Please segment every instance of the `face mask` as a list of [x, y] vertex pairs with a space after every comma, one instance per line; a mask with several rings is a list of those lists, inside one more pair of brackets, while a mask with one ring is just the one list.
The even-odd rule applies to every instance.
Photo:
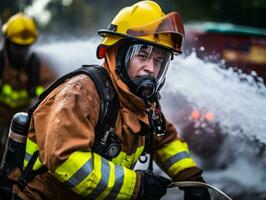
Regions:
[[156, 95], [160, 89], [164, 82], [166, 73], [171, 59], [171, 52], [161, 48], [150, 45], [144, 44], [134, 44], [129, 47], [126, 53], [125, 58], [125, 65], [128, 77], [134, 83], [135, 89], [135, 93], [139, 96], [145, 100], [151, 101]]
[[136, 87], [136, 91], [137, 95], [146, 101], [153, 102], [155, 100], [156, 96], [156, 82], [155, 78], [154, 78], [150, 76], [142, 76], [138, 77], [133, 81]]

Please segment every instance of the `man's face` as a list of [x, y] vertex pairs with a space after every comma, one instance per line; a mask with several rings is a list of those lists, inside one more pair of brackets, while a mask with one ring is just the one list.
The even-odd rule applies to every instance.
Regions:
[[129, 57], [128, 70], [128, 74], [130, 79], [133, 80], [139, 76], [149, 75], [157, 79], [159, 74], [161, 71], [165, 66], [166, 59], [169, 59], [169, 55], [168, 52], [160, 48], [147, 45], [140, 45], [137, 50], [132, 50], [132, 54], [130, 58]]

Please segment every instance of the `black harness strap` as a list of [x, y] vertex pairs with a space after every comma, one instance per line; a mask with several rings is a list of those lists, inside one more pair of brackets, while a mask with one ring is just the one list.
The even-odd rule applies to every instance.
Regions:
[[0, 92], [2, 88], [3, 75], [4, 69], [4, 60], [3, 56], [4, 58], [3, 52], [4, 51], [0, 50]]
[[18, 183], [17, 183], [19, 188], [22, 190], [23, 190], [26, 185], [28, 181], [32, 180], [36, 175], [41, 173], [47, 170], [46, 167], [42, 166], [42, 167], [36, 170], [33, 170], [33, 167], [39, 155], [39, 151], [35, 151], [28, 163], [25, 169], [22, 173], [22, 174], [19, 178]]
[[38, 57], [35, 53], [32, 53], [29, 59], [29, 64], [27, 69], [28, 73], [28, 92], [30, 97], [36, 97], [36, 89], [39, 84], [40, 80], [40, 61]]
[[[91, 150], [95, 151], [97, 146], [100, 142], [105, 132], [109, 130], [110, 128], [115, 126], [115, 124], [117, 117], [119, 106], [119, 102], [118, 97], [110, 79], [108, 74], [104, 68], [100, 67], [94, 69], [94, 73], [91, 73], [91, 78], [94, 82], [101, 100], [101, 106], [99, 118], [97, 124], [95, 128], [95, 132], [96, 134], [94, 143]], [[85, 65], [81, 67], [89, 67]]]

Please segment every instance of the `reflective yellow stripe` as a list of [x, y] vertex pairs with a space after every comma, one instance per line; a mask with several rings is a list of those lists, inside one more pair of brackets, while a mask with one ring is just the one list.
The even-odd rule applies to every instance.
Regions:
[[165, 172], [166, 172], [172, 177], [184, 169], [191, 167], [196, 166], [196, 164], [192, 158], [190, 156], [190, 152], [189, 152], [187, 143], [183, 142], [179, 140], [174, 140], [174, 141], [167, 144], [155, 152], [156, 160], [158, 160], [159, 165], [163, 168]]
[[34, 164], [33, 169], [34, 170], [36, 170], [42, 167], [43, 165], [40, 160], [38, 155], [38, 158]]
[[130, 168], [132, 160], [132, 156], [130, 156], [126, 155], [126, 153], [121, 151], [117, 157], [112, 159], [113, 162], [122, 166], [124, 166], [128, 168]]
[[11, 99], [15, 100], [16, 102], [18, 100], [19, 96], [19, 92], [15, 91], [13, 91], [11, 95]]
[[0, 100], [3, 104], [4, 103], [13, 108], [21, 106], [24, 106], [30, 103], [30, 97], [29, 97], [27, 92], [25, 89], [19, 90], [13, 90], [11, 86], [7, 84], [3, 84], [2, 87], [2, 89], [0, 95]]
[[35, 142], [31, 141], [28, 137], [26, 143], [26, 152], [25, 152], [26, 154], [24, 160], [24, 167], [27, 167], [25, 166], [29, 163], [28, 162], [35, 151], [38, 150], [38, 146]]
[[[111, 176], [110, 177], [110, 188], [113, 188], [109, 191], [108, 196], [105, 197], [105, 199], [111, 200], [116, 198], [123, 184], [124, 180], [124, 172], [123, 167], [122, 167], [118, 165], [111, 164], [111, 170], [114, 170], [115, 177]], [[114, 166], [114, 169], [113, 168]]]
[[7, 84], [3, 84], [2, 87], [2, 94], [6, 96], [7, 96], [11, 95], [12, 91], [12, 87], [11, 86]]
[[144, 149], [144, 146], [140, 146], [142, 147], [138, 147], [133, 157], [133, 166], [130, 166], [133, 168], [138, 160]]
[[[34, 152], [38, 150], [38, 146], [35, 142], [31, 141], [28, 137], [26, 143], [26, 150], [25, 154], [24, 163], [23, 162], [24, 167], [26, 167], [28, 163]], [[40, 162], [39, 156], [38, 158], [34, 164], [33, 169], [34, 170], [35, 170], [39, 169], [42, 165], [41, 160]]]
[[137, 148], [136, 152], [131, 155], [127, 155], [126, 153], [121, 151], [117, 157], [111, 160], [116, 164], [118, 164], [131, 169], [132, 168], [133, 168], [137, 161], [144, 149], [144, 146], [142, 146]]
[[36, 96], [40, 96], [41, 94], [42, 92], [43, 94], [44, 89], [45, 88], [41, 86], [37, 86], [35, 92]]
[[[94, 158], [96, 161], [96, 159], [100, 161], [100, 165], [95, 165], [94, 171], [97, 177], [99, 177], [97, 184], [91, 192], [87, 195], [89, 199], [103, 199], [103, 196], [106, 196], [107, 190], [108, 192], [108, 183], [110, 179], [110, 166], [111, 162], [110, 162], [96, 154], [94, 154]], [[110, 186], [111, 184], [111, 183], [109, 184]], [[97, 166], [99, 167], [96, 167]]]
[[171, 166], [168, 170], [164, 170], [172, 177], [179, 173], [181, 171], [190, 167], [192, 167], [196, 166], [196, 164], [192, 158], [185, 158], [181, 160], [172, 165]]
[[[11, 85], [7, 84], [3, 84], [2, 87], [2, 89], [0, 95], [0, 100], [3, 104], [4, 103], [13, 108], [30, 104], [31, 99], [32, 98], [28, 96], [28, 93], [26, 89], [16, 90], [13, 89]], [[38, 96], [44, 91], [44, 87], [40, 86], [37, 86], [35, 90], [35, 94]]]
[[117, 197], [117, 199], [130, 199], [132, 196], [135, 188], [136, 180], [136, 172], [133, 170], [128, 169], [123, 167], [124, 173], [123, 185], [122, 186], [120, 190], [120, 192]]
[[74, 190], [78, 194], [85, 197], [93, 199], [114, 199], [119, 196], [119, 195], [125, 199], [130, 199], [133, 193], [135, 187], [136, 177], [136, 173], [132, 170], [127, 169], [113, 163], [103, 158], [96, 153], [88, 152], [75, 152], [61, 165], [59, 166], [53, 174], [58, 180], [64, 183]]
[[[109, 172], [109, 177], [108, 181], [107, 186], [106, 188], [99, 188], [100, 191], [102, 189], [103, 190], [102, 194], [98, 197], [96, 198], [99, 199], [105, 199], [110, 192], [111, 190], [114, 186], [117, 181], [115, 179], [117, 178], [114, 176], [115, 172], [115, 165], [113, 163], [109, 162], [108, 161], [109, 167], [108, 166]], [[121, 184], [120, 189], [122, 185], [123, 184]], [[109, 199], [111, 198], [106, 198]], [[105, 164], [107, 164], [106, 162]]]
[[19, 98], [27, 98], [28, 93], [27, 92], [26, 90], [21, 90], [19, 94]]
[[26, 146], [26, 152], [27, 152], [32, 155], [38, 148], [38, 145], [34, 142], [28, 138], [27, 137]]
[[[76, 180], [75, 179], [71, 180], [71, 176], [72, 177], [83, 167], [81, 166], [86, 166], [87, 168], [86, 170], [90, 173], [92, 170], [92, 166], [91, 162], [89, 163], [87, 162], [92, 160], [91, 159], [92, 155], [91, 152], [83, 152], [77, 151], [70, 155], [68, 159], [61, 165], [57, 168], [54, 174], [55, 177], [62, 182], [66, 182], [69, 181], [68, 185], [69, 184], [72, 184], [72, 182], [76, 182]], [[73, 185], [76, 186], [76, 183]], [[83, 173], [85, 172], [81, 172], [79, 173]], [[84, 174], [87, 175], [89, 174]]]
[[179, 140], [175, 140], [171, 142], [163, 146], [163, 147], [156, 151], [156, 155], [159, 157], [162, 162], [166, 161], [168, 158], [177, 153], [185, 151], [189, 152], [188, 146], [186, 142], [183, 142]]

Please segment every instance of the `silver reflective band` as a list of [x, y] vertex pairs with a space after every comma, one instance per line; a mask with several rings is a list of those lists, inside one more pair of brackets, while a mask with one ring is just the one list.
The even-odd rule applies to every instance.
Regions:
[[116, 199], [117, 196], [123, 184], [124, 180], [124, 172], [123, 167], [119, 166], [120, 165], [115, 165], [115, 183], [112, 189], [109, 193], [107, 197], [105, 199], [111, 200]]
[[101, 177], [100, 181], [96, 187], [92, 192], [92, 193], [89, 194], [88, 198], [91, 199], [96, 199], [101, 193], [105, 191], [106, 187], [107, 187], [110, 176], [110, 166], [109, 162], [106, 159], [102, 158], [101, 159], [102, 163], [101, 168]]
[[76, 187], [79, 184], [92, 172], [92, 159], [89, 159], [73, 176], [65, 183], [72, 188]]
[[14, 141], [20, 143], [25, 143], [26, 139], [27, 139], [27, 137], [16, 133], [11, 130], [10, 129], [9, 136], [8, 137]]
[[186, 158], [190, 158], [190, 156], [187, 151], [182, 151], [184, 152], [180, 152], [171, 157], [167, 159], [163, 165], [163, 169], [168, 170], [171, 166], [177, 162]]
[[29, 161], [31, 159], [32, 155], [26, 152], [25, 154], [25, 158], [23, 158], [27, 161]]

